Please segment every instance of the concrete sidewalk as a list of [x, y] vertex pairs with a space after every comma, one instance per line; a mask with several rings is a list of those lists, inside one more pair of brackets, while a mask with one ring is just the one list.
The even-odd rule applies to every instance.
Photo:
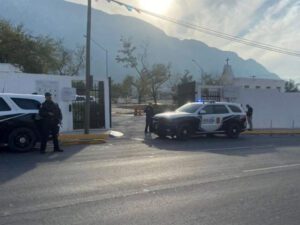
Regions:
[[90, 130], [90, 133], [85, 135], [83, 130], [79, 130], [68, 132], [64, 132], [60, 133], [59, 139], [62, 145], [78, 145], [83, 144], [81, 145], [89, 144], [87, 145], [94, 144], [99, 144], [106, 143], [106, 141], [108, 138], [110, 134], [110, 130], [98, 129], [94, 129], [96, 130]]
[[300, 129], [291, 129], [280, 128], [276, 129], [255, 129], [251, 131], [247, 131], [243, 132], [243, 134], [252, 135], [284, 135], [299, 135], [300, 133]]

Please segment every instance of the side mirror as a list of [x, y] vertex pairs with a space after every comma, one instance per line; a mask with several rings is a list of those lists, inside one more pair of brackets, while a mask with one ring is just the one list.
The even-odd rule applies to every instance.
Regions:
[[206, 114], [206, 111], [204, 110], [200, 110], [198, 114]]

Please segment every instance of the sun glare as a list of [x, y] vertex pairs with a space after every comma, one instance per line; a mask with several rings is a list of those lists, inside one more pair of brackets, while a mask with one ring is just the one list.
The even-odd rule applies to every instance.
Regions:
[[139, 4], [142, 9], [153, 12], [153, 13], [162, 14], [166, 13], [169, 9], [171, 6], [173, 0], [139, 0]]

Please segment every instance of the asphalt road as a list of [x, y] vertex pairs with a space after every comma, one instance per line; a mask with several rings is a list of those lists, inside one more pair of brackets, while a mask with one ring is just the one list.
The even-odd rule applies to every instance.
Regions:
[[150, 135], [142, 134], [142, 118], [121, 117], [115, 119], [115, 129], [125, 131], [125, 136], [120, 139], [111, 139], [107, 144], [91, 146], [77, 146], [65, 148], [65, 153], [49, 153], [43, 156], [35, 152], [17, 154], [4, 152], [0, 152], [0, 224], [57, 224], [66, 225], [70, 224], [151, 225], [155, 224], [196, 225], [215, 225], [219, 224], [234, 225], [239, 224], [248, 225], [300, 225], [300, 219], [300, 146], [300, 136], [242, 136], [237, 140], [231, 140], [224, 137], [207, 138], [201, 137], [184, 142], [168, 139], [162, 140]]

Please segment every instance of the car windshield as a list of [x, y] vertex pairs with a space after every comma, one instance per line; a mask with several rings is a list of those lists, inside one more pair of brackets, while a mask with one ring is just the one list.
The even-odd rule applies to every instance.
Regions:
[[201, 104], [197, 103], [190, 103], [186, 104], [177, 109], [176, 112], [182, 112], [191, 113], [195, 113], [201, 106]]

